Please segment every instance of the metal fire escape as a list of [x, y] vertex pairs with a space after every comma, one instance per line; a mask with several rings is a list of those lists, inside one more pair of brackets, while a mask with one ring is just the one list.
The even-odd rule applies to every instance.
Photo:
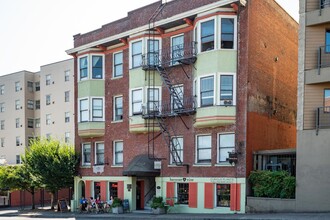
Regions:
[[[179, 142], [172, 138], [177, 136], [172, 122], [179, 118], [188, 130], [189, 129], [182, 116], [187, 116], [195, 114], [196, 110], [194, 97], [188, 98], [183, 96], [183, 92], [180, 88], [175, 86], [174, 77], [170, 77], [174, 64], [175, 66], [180, 65], [183, 71], [188, 78], [190, 78], [185, 70], [184, 65], [189, 65], [194, 64], [197, 58], [196, 53], [195, 41], [189, 45], [186, 43], [167, 50], [163, 50], [159, 49], [159, 45], [156, 40], [155, 25], [156, 19], [165, 7], [166, 3], [160, 5], [150, 18], [149, 23], [148, 50], [147, 54], [143, 55], [143, 62], [142, 67], [146, 72], [146, 79], [148, 83], [148, 89], [147, 93], [148, 99], [147, 105], [143, 107], [143, 112], [142, 116], [146, 121], [146, 125], [148, 128], [148, 154], [150, 159], [158, 160], [165, 159], [155, 157], [155, 140], [161, 135], [169, 149], [173, 162], [177, 165], [187, 167], [187, 172], [189, 172], [189, 164], [184, 164], [177, 149], [183, 149]], [[171, 99], [167, 103], [163, 102], [159, 106], [159, 99], [162, 97], [155, 98], [159, 93], [155, 94], [156, 72], [160, 75], [163, 84], [169, 92]], [[169, 119], [173, 119], [171, 124]], [[149, 89], [153, 90], [150, 94]]]

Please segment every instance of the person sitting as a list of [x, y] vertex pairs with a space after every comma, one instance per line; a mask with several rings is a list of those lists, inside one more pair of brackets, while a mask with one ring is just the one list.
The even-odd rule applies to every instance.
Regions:
[[88, 199], [87, 208], [87, 212], [92, 212], [92, 208], [93, 210], [95, 207], [95, 199], [94, 201], [93, 197], [90, 197], [89, 201]]
[[85, 211], [86, 211], [87, 205], [87, 201], [83, 195], [80, 200], [80, 212]]
[[105, 211], [110, 212], [113, 201], [113, 196], [110, 196], [109, 200], [104, 203], [104, 210], [107, 210]]

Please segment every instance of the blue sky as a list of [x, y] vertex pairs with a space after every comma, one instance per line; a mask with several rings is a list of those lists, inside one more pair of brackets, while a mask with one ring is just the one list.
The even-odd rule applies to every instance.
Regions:
[[[40, 66], [71, 58], [64, 51], [73, 47], [73, 35], [80, 33], [85, 33], [100, 28], [102, 25], [126, 16], [127, 12], [157, 1], [158, 0], [121, 0], [116, 2], [109, 0], [96, 0], [92, 1], [88, 0], [0, 0], [0, 26], [1, 30], [0, 39], [0, 75], [8, 74], [23, 70], [35, 72], [40, 70]], [[299, 0], [276, 0], [283, 8], [298, 21], [298, 8]]]

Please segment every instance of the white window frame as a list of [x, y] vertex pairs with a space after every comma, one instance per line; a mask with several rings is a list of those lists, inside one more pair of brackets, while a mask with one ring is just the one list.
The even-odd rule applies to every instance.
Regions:
[[[104, 54], [91, 54], [89, 55], [90, 63], [90, 79], [97, 80], [104, 80], [104, 66], [105, 68], [104, 61]], [[101, 78], [94, 77], [93, 70], [93, 57], [97, 57], [95, 56], [100, 57], [101, 57], [102, 63], [102, 69]]]
[[[130, 53], [130, 57], [129, 61], [130, 69], [138, 68], [142, 66], [143, 59], [142, 55], [144, 54], [144, 42], [143, 38], [139, 38], [141, 39], [137, 39], [133, 41], [130, 41], [129, 49]], [[137, 64], [133, 66], [133, 45], [134, 44], [139, 42], [141, 42], [141, 63], [139, 64]], [[140, 55], [138, 54], [134, 54], [136, 56]]]
[[[162, 45], [161, 38], [156, 38], [148, 39], [147, 37], [146, 41], [146, 45], [145, 52], [146, 50], [145, 54], [147, 54], [147, 64], [152, 66], [153, 65], [159, 65], [161, 61], [161, 49]], [[149, 41], [153, 41], [158, 42], [158, 50], [154, 50], [150, 52], [149, 49]], [[156, 54], [158, 56], [158, 60], [155, 60], [155, 56], [157, 58], [155, 55], [151, 60], [150, 54]]]
[[5, 91], [5, 85], [0, 85], [0, 95], [4, 95]]
[[[84, 97], [79, 99], [78, 100], [78, 122], [80, 123], [85, 122], [89, 122], [90, 120], [90, 108], [89, 99], [90, 101], [89, 97]], [[87, 120], [82, 120], [81, 107], [81, 101], [83, 101], [83, 100], [87, 102], [87, 109], [84, 109], [84, 112], [87, 111]]]
[[70, 121], [70, 112], [65, 112], [65, 123], [69, 123]]
[[65, 143], [69, 143], [70, 141], [70, 132], [65, 132]]
[[[178, 150], [179, 149], [175, 149], [179, 152], [178, 153], [182, 163], [184, 160], [183, 154], [184, 152], [184, 141], [183, 136], [173, 136], [175, 137], [171, 137], [171, 144], [172, 142], [175, 138], [178, 142], [178, 140], [182, 140], [181, 144], [180, 142], [180, 147], [182, 147]], [[171, 153], [170, 154], [170, 164], [172, 165], [176, 165], [173, 159], [173, 157]]]
[[46, 96], [46, 105], [50, 105], [51, 103], [51, 96], [52, 95], [48, 94]]
[[[139, 88], [130, 89], [130, 94], [129, 99], [130, 103], [130, 107], [129, 112], [130, 110], [130, 116], [139, 115], [143, 114], [142, 113], [142, 107], [144, 103], [144, 89], [143, 87], [139, 87]], [[134, 113], [133, 110], [133, 91], [138, 91], [136, 90], [141, 90], [141, 94], [142, 98], [141, 103], [141, 112], [137, 113]]]
[[66, 102], [70, 102], [70, 91], [65, 91], [65, 97], [64, 101]]
[[36, 82], [35, 83], [35, 91], [40, 91], [40, 81]]
[[20, 155], [16, 155], [16, 164], [21, 164], [21, 156]]
[[[202, 53], [216, 50], [218, 42], [217, 44], [218, 39], [217, 34], [217, 18], [218, 17], [214, 16], [212, 17], [198, 21], [198, 32], [197, 36], [198, 38], [197, 43], [198, 41], [198, 52], [199, 50], [201, 54]], [[202, 35], [201, 31], [202, 23], [208, 22], [210, 21], [213, 20], [214, 22], [214, 48], [211, 50], [202, 51], [202, 47], [201, 36]]]
[[20, 105], [20, 100], [15, 100], [15, 109], [18, 110], [19, 110], [21, 106]]
[[[114, 53], [113, 54], [113, 78], [119, 78], [123, 77], [124, 67], [124, 62], [123, 64], [124, 59], [124, 55], [123, 51], [119, 51]], [[115, 61], [116, 59], [115, 60], [116, 55], [120, 55], [118, 54], [122, 54], [122, 58], [121, 63], [117, 64]], [[116, 75], [116, 66], [121, 66], [121, 75]]]
[[236, 105], [236, 73], [219, 73], [218, 76], [217, 83], [218, 85], [216, 90], [217, 90], [216, 94], [217, 98], [217, 105], [226, 105], [223, 101], [220, 100], [221, 96], [220, 97], [221, 87], [221, 76], [232, 76], [233, 78], [233, 97], [232, 104], [227, 104], [227, 105], [234, 106]]
[[[180, 50], [182, 49], [182, 54], [179, 55], [184, 56], [185, 43], [185, 39], [184, 34], [178, 34], [180, 35], [171, 36], [170, 42], [171, 54], [171, 61], [172, 59], [171, 65], [177, 65], [179, 64], [177, 60], [181, 59], [180, 58], [180, 57], [177, 58], [173, 57], [174, 52], [175, 50], [179, 50], [181, 54], [181, 51]], [[172, 48], [174, 47], [173, 42], [173, 38], [183, 37], [183, 41], [182, 48], [176, 48], [178, 49]], [[177, 44], [176, 46], [178, 46]]]
[[36, 110], [40, 109], [40, 100], [35, 100], [35, 108]]
[[[104, 165], [105, 163], [105, 147], [104, 142], [95, 142], [94, 149], [94, 161], [95, 165]], [[99, 146], [102, 145], [103, 145], [103, 163], [102, 161], [98, 161], [98, 156], [99, 152], [98, 147]]]
[[[216, 83], [217, 83], [216, 74], [207, 74], [209, 75], [205, 75], [198, 77], [198, 83], [197, 81], [198, 90], [197, 88], [198, 94], [197, 93], [198, 101], [197, 99], [198, 104], [198, 107], [207, 107], [214, 106], [216, 103], [217, 98], [216, 97], [217, 88]], [[202, 106], [201, 99], [202, 98], [201, 95], [201, 79], [205, 78], [209, 78], [207, 77], [213, 77], [213, 103], [212, 105]]]
[[27, 102], [27, 109], [32, 110], [34, 110], [34, 100], [28, 99]]
[[[219, 50], [237, 50], [237, 16], [235, 15], [219, 15], [217, 20], [218, 20], [217, 24], [215, 24], [219, 27], [218, 30], [218, 34], [217, 32], [218, 38], [217, 36], [218, 41], [218, 45], [217, 46]], [[234, 29], [233, 44], [233, 48], [221, 48], [221, 19], [224, 18], [234, 19]]]
[[[124, 96], [120, 95], [118, 96], [114, 96], [113, 99], [113, 121], [123, 121], [123, 97]], [[122, 100], [121, 106], [122, 112], [121, 118], [119, 119], [116, 118], [117, 114], [116, 115], [117, 109], [117, 104], [116, 100], [119, 98], [121, 98]]]
[[[195, 136], [195, 163], [198, 164], [211, 164], [212, 160], [212, 135], [210, 134], [200, 134]], [[206, 149], [210, 149], [210, 162], [199, 162], [199, 151], [198, 142], [199, 144], [198, 139], [199, 137], [203, 137], [201, 136], [209, 136], [210, 138], [210, 144], [211, 144], [210, 148], [204, 148]]]
[[[142, 106], [145, 105], [148, 109], [149, 101], [149, 90], [152, 89], [158, 90], [158, 101], [157, 100], [153, 100], [153, 102], [158, 102], [158, 107], [159, 112], [161, 112], [162, 100], [162, 88], [159, 86], [156, 86], [152, 87], [147, 87], [146, 90], [147, 95], [146, 93], [147, 100], [146, 98], [146, 103], [143, 103]], [[151, 109], [150, 107], [149, 109], [151, 112], [155, 111], [154, 106], [153, 108], [153, 104]], [[143, 96], [144, 96], [143, 92], [142, 95]]]
[[18, 82], [15, 82], [15, 92], [17, 92], [21, 90], [20, 81], [16, 81]]
[[[78, 56], [77, 61], [78, 59], [78, 78], [77, 76], [78, 81], [91, 80], [104, 80], [105, 72], [105, 58], [104, 54], [100, 53], [89, 53], [91, 54], [81, 55], [83, 56]], [[93, 62], [93, 56], [98, 56], [102, 57], [102, 74], [101, 78], [93, 78], [93, 65], [92, 60]], [[80, 66], [80, 59], [85, 58], [86, 56], [87, 62], [87, 76], [82, 78], [81, 79]]]
[[[78, 71], [78, 81], [88, 80], [89, 78], [89, 68], [90, 70], [89, 66], [90, 64], [89, 60], [89, 56], [87, 55], [83, 55], [85, 56], [80, 56], [77, 58], [78, 62], [78, 69], [77, 67]], [[86, 58], [87, 60], [87, 76], [82, 78], [81, 76], [81, 72], [80, 74], [81, 70], [80, 65], [81, 61], [80, 61], [82, 58]]]
[[35, 128], [40, 128], [40, 118], [36, 118], [34, 124], [35, 122]]
[[51, 114], [46, 114], [46, 125], [51, 125]]
[[220, 161], [221, 152], [220, 147], [221, 147], [220, 138], [221, 135], [233, 135], [234, 141], [233, 139], [234, 143], [234, 146], [230, 147], [224, 147], [221, 149], [228, 149], [229, 152], [231, 148], [232, 150], [230, 151], [235, 151], [235, 133], [231, 132], [225, 132], [223, 133], [218, 133], [217, 136], [217, 163], [220, 164], [225, 164], [223, 163], [230, 165], [228, 161]]
[[[115, 140], [113, 143], [113, 165], [116, 166], [123, 166], [124, 154], [124, 142], [121, 140]], [[121, 163], [116, 160], [116, 154], [118, 153], [122, 154], [122, 161]], [[120, 151], [118, 151], [117, 152], [116, 147], [118, 143], [121, 143], [122, 145], [122, 150]]]
[[18, 128], [20, 127], [20, 118], [16, 118], [15, 121], [15, 127]]
[[[104, 97], [91, 97], [90, 100], [91, 100], [90, 105], [90, 121], [97, 122], [104, 121], [105, 119], [105, 114]], [[94, 116], [94, 111], [100, 111], [99, 109], [94, 109], [93, 101], [97, 99], [100, 100], [102, 100], [102, 106], [101, 113], [102, 111], [102, 117], [100, 117]]]
[[47, 86], [51, 84], [51, 74], [47, 74], [49, 75], [46, 75], [45, 85]]
[[21, 142], [20, 140], [20, 136], [16, 136], [16, 146], [20, 146]]
[[66, 70], [65, 72], [64, 70], [64, 81], [66, 82], [70, 81], [70, 70]]
[[[92, 152], [92, 148], [91, 143], [82, 143], [81, 149], [82, 149], [81, 153], [82, 159], [81, 164], [82, 162], [82, 166], [90, 166], [91, 164], [92, 154], [91, 156]], [[85, 158], [86, 160], [84, 152], [86, 144], [87, 145], [89, 145], [90, 152], [89, 153], [90, 162], [85, 162]]]
[[3, 102], [4, 103], [0, 103], [0, 112], [5, 112], [5, 103]]

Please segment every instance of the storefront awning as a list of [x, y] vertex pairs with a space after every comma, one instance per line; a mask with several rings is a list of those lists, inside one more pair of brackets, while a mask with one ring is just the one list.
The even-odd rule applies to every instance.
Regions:
[[149, 159], [148, 155], [138, 155], [132, 160], [126, 170], [123, 171], [123, 175], [126, 176], [159, 176], [160, 174], [160, 170], [158, 170], [154, 169], [154, 161], [150, 159]]

